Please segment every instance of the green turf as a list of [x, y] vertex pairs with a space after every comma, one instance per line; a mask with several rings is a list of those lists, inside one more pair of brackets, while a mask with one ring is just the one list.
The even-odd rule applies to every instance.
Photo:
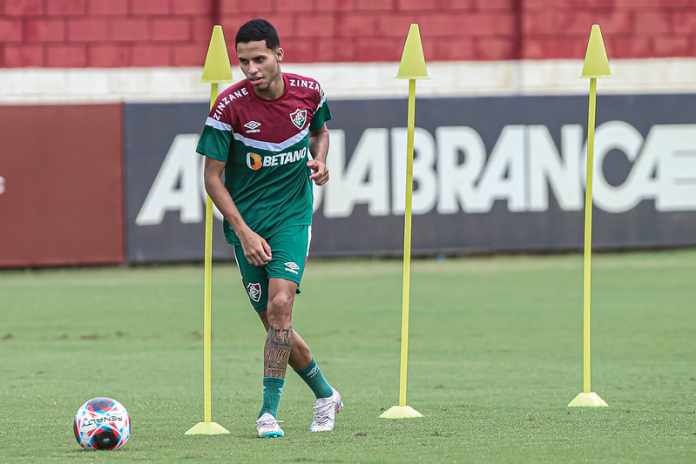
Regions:
[[[202, 415], [202, 271], [197, 267], [178, 267], [0, 272], [0, 462], [226, 462], [312, 462], [655, 463], [696, 463], [696, 251], [686, 251], [596, 256], [594, 261], [593, 348], [593, 387], [611, 406], [601, 410], [578, 410], [565, 407], [581, 388], [582, 257], [577, 256], [471, 258], [413, 263], [409, 403], [426, 417], [403, 422], [377, 419], [382, 410], [396, 403], [398, 395], [401, 272], [399, 261], [343, 261], [310, 263], [295, 311], [295, 325], [312, 346], [329, 380], [344, 394], [346, 407], [333, 434], [309, 434], [313, 396], [292, 372], [280, 407], [286, 439], [255, 440], [254, 420], [259, 406], [264, 334], [246, 300], [235, 269], [228, 264], [215, 267], [215, 307], [214, 416], [232, 432], [229, 436], [191, 437], [182, 435]], [[72, 438], [71, 417], [85, 399], [104, 394], [125, 403], [133, 419], [133, 436], [124, 449], [116, 452], [82, 452]]]

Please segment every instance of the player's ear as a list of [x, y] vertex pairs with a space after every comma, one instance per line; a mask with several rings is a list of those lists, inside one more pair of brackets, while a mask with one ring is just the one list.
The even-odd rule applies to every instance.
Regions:
[[278, 62], [282, 62], [284, 55], [284, 51], [282, 47], [278, 47], [275, 52], [276, 54], [277, 60]]

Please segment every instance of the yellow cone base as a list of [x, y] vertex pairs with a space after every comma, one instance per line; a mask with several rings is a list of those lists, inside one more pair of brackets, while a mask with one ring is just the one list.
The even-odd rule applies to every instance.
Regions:
[[393, 406], [380, 415], [380, 418], [391, 419], [399, 419], [416, 418], [423, 417], [423, 415], [411, 407], [409, 406]]
[[576, 396], [568, 405], [568, 407], [608, 407], [608, 405], [598, 394], [594, 392], [588, 393], [581, 393]]
[[185, 432], [186, 435], [212, 435], [229, 434], [230, 432], [226, 429], [220, 425], [215, 422], [200, 422]]

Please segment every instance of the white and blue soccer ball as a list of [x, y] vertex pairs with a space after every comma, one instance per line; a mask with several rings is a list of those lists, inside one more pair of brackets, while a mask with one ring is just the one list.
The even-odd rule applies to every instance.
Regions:
[[110, 450], [117, 449], [125, 445], [129, 438], [131, 431], [131, 422], [126, 408], [116, 400], [104, 397], [98, 397], [86, 401], [77, 411], [74, 421], [74, 432], [76, 440], [81, 447], [87, 449]]

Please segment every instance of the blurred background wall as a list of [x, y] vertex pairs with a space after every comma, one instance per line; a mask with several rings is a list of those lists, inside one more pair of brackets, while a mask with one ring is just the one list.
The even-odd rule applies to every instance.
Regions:
[[[243, 21], [262, 16], [276, 25], [287, 55], [284, 70], [317, 77], [328, 95], [333, 111], [330, 186], [316, 192], [314, 255], [398, 254], [402, 219], [402, 157], [406, 85], [393, 79], [409, 23], [418, 22], [432, 79], [418, 82], [414, 247], [416, 254], [577, 249], [581, 246], [583, 165], [587, 82], [578, 78], [591, 24], [600, 23], [614, 74], [599, 84], [596, 238], [599, 247], [618, 248], [696, 245], [696, 79], [696, 0], [9, 0], [0, 0], [0, 116], [3, 144], [0, 154], [0, 267], [193, 260], [202, 257], [202, 189], [200, 185], [200, 160], [192, 151], [207, 108], [208, 87], [199, 81], [212, 24], [222, 24], [229, 44]], [[217, 258], [231, 258], [218, 233], [215, 250]]]
[[212, 24], [222, 24], [230, 37], [249, 17], [264, 16], [276, 26], [288, 51], [288, 61], [304, 63], [394, 61], [399, 59], [404, 32], [411, 22], [418, 22], [425, 37], [424, 50], [431, 61], [577, 58], [583, 54], [589, 24], [600, 21], [613, 58], [643, 58], [689, 56], [696, 50], [696, 3], [689, 0], [287, 0], [4, 0], [0, 30], [3, 46], [2, 64], [6, 67], [103, 67], [200, 66]]

